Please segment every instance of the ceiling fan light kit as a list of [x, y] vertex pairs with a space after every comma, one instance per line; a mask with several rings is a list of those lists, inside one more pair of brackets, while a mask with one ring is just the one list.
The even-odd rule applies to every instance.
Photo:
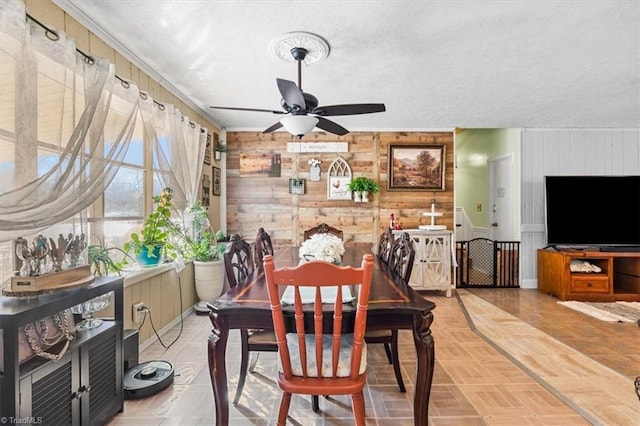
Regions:
[[318, 123], [319, 119], [315, 117], [307, 115], [290, 115], [281, 119], [280, 122], [285, 129], [291, 134], [295, 136], [301, 137], [306, 134], [312, 131], [315, 126]]
[[316, 127], [327, 132], [341, 136], [350, 133], [347, 129], [323, 117], [332, 116], [366, 114], [385, 111], [385, 104], [347, 104], [318, 106], [318, 99], [313, 95], [302, 91], [302, 83], [301, 66], [303, 62], [309, 65], [322, 61], [329, 53], [329, 45], [321, 38], [313, 34], [304, 32], [292, 32], [285, 34], [274, 41], [271, 46], [271, 50], [276, 57], [287, 62], [296, 62], [298, 71], [298, 83], [291, 81], [277, 78], [276, 82], [282, 98], [280, 104], [284, 111], [249, 108], [210, 106], [210, 108], [243, 111], [254, 111], [288, 115], [266, 129], [261, 133], [270, 133], [283, 127], [290, 133], [299, 138], [310, 132]]

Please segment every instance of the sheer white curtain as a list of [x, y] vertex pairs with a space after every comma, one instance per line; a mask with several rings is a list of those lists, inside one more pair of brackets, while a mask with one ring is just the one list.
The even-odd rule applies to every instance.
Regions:
[[[173, 198], [172, 203], [175, 210], [176, 218], [188, 232], [192, 232], [192, 216], [187, 209], [198, 199], [198, 191], [199, 177], [202, 171], [206, 140], [206, 130], [191, 122], [171, 105], [160, 105], [147, 96], [141, 96], [140, 107], [146, 137], [150, 142], [152, 149], [153, 164], [156, 176], [163, 186], [173, 188]], [[174, 262], [174, 266], [179, 273], [185, 267], [184, 260], [179, 257]]]
[[141, 110], [146, 136], [150, 141], [152, 148], [154, 167], [158, 176], [164, 187], [171, 187], [174, 191], [173, 205], [180, 214], [198, 199], [199, 179], [202, 171], [206, 141], [207, 130], [183, 116], [178, 109], [171, 105], [159, 105], [150, 98], [143, 96], [140, 101]]
[[115, 78], [113, 65], [100, 57], [91, 62], [77, 53], [74, 42], [60, 32], [58, 41], [52, 41], [41, 27], [26, 19], [24, 3], [18, 0], [2, 0], [0, 4], [0, 75], [2, 94], [0, 103], [0, 242], [33, 233], [67, 219], [82, 211], [99, 197], [110, 183], [127, 151], [133, 130], [138, 107], [139, 92], [135, 85], [124, 84]]

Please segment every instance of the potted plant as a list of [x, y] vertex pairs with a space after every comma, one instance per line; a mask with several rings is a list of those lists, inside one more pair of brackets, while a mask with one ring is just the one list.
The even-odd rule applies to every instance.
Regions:
[[[107, 276], [111, 274], [121, 275], [122, 273], [125, 260], [131, 258], [124, 250], [118, 247], [109, 247], [98, 237], [98, 244], [92, 244], [88, 246], [88, 258], [93, 274], [99, 276]], [[114, 253], [116, 257], [122, 259], [117, 261], [114, 257]]]
[[200, 201], [197, 201], [186, 210], [185, 219], [185, 226], [180, 226], [174, 223], [171, 228], [171, 233], [176, 236], [179, 244], [181, 253], [185, 259], [201, 262], [220, 260], [226, 246], [218, 244], [218, 236], [225, 235], [220, 231], [214, 233], [210, 228], [210, 224], [208, 218], [208, 211], [206, 207], [202, 205]]
[[354, 202], [362, 202], [362, 191], [364, 191], [365, 183], [365, 177], [356, 177], [350, 181], [348, 185], [348, 189], [353, 193]]
[[217, 161], [221, 159], [221, 155], [222, 153], [227, 151], [227, 145], [221, 142], [219, 142], [215, 144], [214, 149], [214, 157]]
[[159, 265], [163, 254], [171, 257], [175, 257], [175, 253], [172, 245], [169, 239], [169, 232], [173, 225], [171, 221], [171, 201], [173, 197], [173, 190], [170, 188], [164, 188], [160, 195], [153, 197], [153, 201], [156, 206], [153, 212], [146, 218], [142, 228], [139, 232], [131, 234], [131, 239], [123, 245], [123, 250], [128, 254], [132, 251], [138, 263], [141, 267], [149, 267]]
[[222, 230], [218, 230], [215, 235], [218, 243], [223, 242], [230, 242], [230, 237], [232, 236], [225, 234]]
[[369, 201], [368, 196], [369, 193], [374, 194], [379, 192], [380, 190], [379, 184], [375, 181], [371, 179], [367, 178], [365, 178], [366, 180], [365, 184], [365, 188], [362, 194], [363, 202], [367, 202]]
[[379, 192], [380, 188], [377, 182], [369, 178], [362, 176], [354, 178], [348, 185], [348, 189], [354, 194], [354, 202], [369, 202], [368, 195], [370, 193], [375, 193]]
[[223, 292], [225, 274], [224, 270], [223, 257], [226, 248], [226, 244], [219, 244], [215, 234], [210, 228], [207, 208], [197, 201], [188, 208], [185, 215], [185, 226], [174, 224], [171, 229], [171, 233], [176, 237], [178, 248], [186, 260], [192, 260], [194, 265], [194, 271], [195, 287], [197, 295], [200, 300], [195, 307], [197, 312], [206, 313], [208, 309], [206, 303], [218, 297]]

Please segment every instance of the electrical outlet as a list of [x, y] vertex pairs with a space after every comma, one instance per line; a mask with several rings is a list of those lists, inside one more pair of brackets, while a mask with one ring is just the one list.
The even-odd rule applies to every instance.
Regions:
[[143, 302], [139, 302], [132, 305], [132, 318], [134, 323], [138, 324], [142, 323], [145, 314], [144, 310], [144, 306]]

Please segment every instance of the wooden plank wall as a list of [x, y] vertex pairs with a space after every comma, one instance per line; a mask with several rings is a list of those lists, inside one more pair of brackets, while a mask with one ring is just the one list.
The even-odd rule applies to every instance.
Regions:
[[[421, 214], [430, 209], [431, 200], [435, 198], [438, 211], [442, 211], [445, 216], [436, 219], [436, 223], [445, 225], [453, 231], [454, 217], [453, 192], [453, 161], [454, 155], [453, 132], [353, 132], [341, 137], [319, 133], [313, 133], [304, 137], [303, 142], [348, 142], [348, 153], [287, 153], [287, 143], [293, 141], [291, 135], [285, 132], [266, 134], [254, 132], [227, 132], [227, 232], [239, 234], [250, 240], [254, 238], [259, 227], [263, 227], [271, 235], [274, 245], [300, 244], [304, 230], [323, 222], [343, 230], [345, 242], [370, 244], [376, 242], [379, 234], [388, 225], [390, 214], [394, 213], [406, 229], [429, 223], [430, 219]], [[388, 145], [397, 143], [408, 144], [444, 144], [446, 148], [445, 191], [387, 191]], [[349, 163], [354, 177], [364, 175], [377, 181], [381, 188], [381, 192], [370, 197], [370, 203], [355, 203], [349, 200], [327, 200], [327, 169], [339, 154]], [[240, 177], [240, 156], [247, 153], [268, 155], [281, 154], [281, 177]], [[288, 193], [288, 180], [293, 177], [307, 179], [305, 195], [293, 195]], [[320, 159], [322, 173], [320, 182], [309, 182], [309, 166], [308, 161], [312, 158]]]

